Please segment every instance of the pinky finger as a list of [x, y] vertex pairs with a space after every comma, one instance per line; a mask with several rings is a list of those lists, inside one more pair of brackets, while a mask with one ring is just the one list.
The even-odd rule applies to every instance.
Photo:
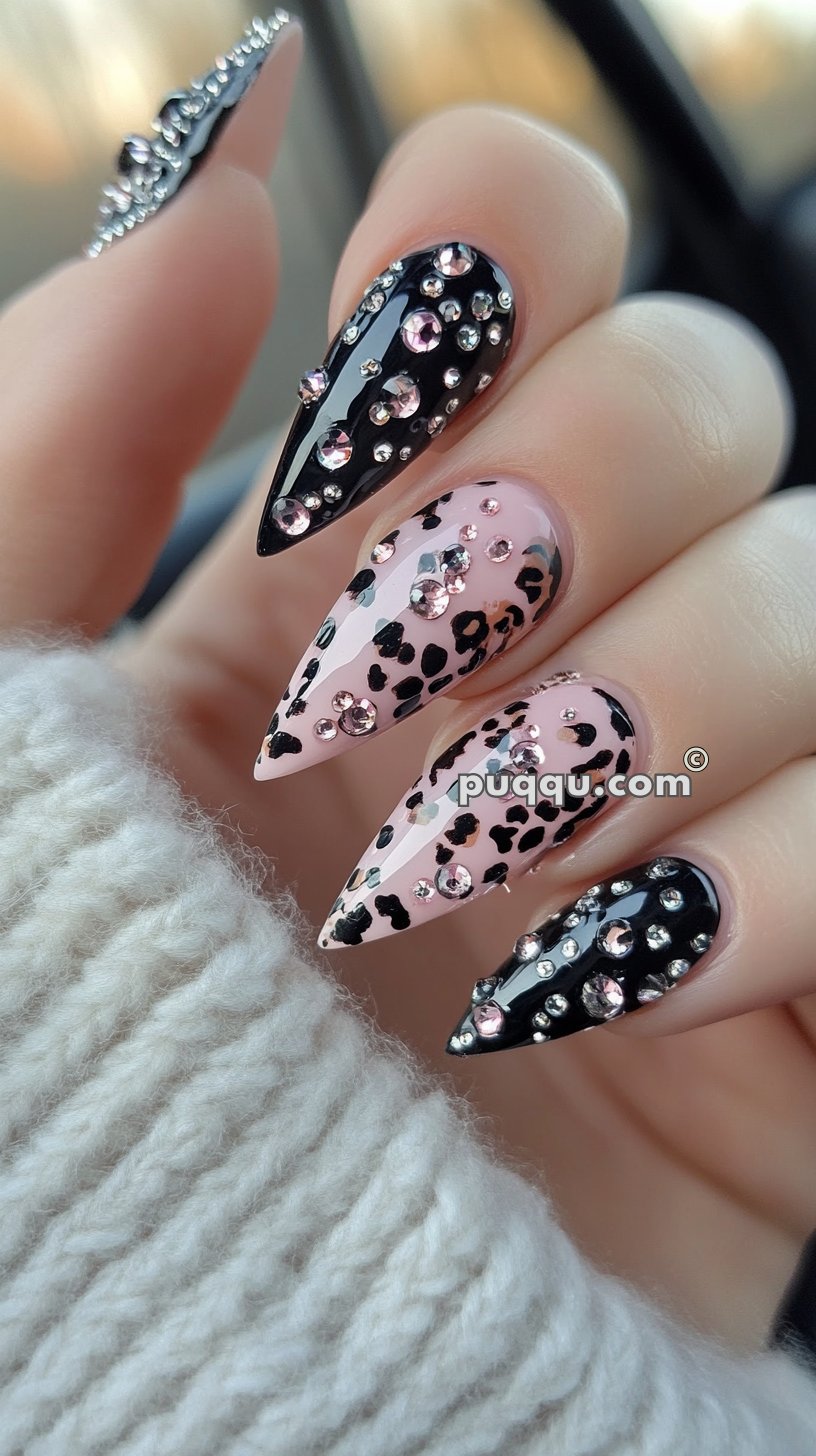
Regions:
[[456, 1055], [472, 1055], [554, 1040], [617, 1020], [631, 1010], [643, 1013], [627, 1021], [626, 1030], [641, 1035], [676, 1033], [816, 993], [816, 971], [811, 920], [813, 827], [816, 804], [816, 764], [810, 759], [788, 764], [728, 804], [699, 819], [636, 866], [621, 869], [600, 884], [585, 888], [567, 906], [536, 916], [533, 930], [519, 925], [519, 938], [505, 963], [475, 984], [472, 1002], [449, 1039], [447, 1050]]

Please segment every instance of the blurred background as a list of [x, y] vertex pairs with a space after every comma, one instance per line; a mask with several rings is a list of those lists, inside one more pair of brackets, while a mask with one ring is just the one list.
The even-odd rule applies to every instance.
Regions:
[[[279, 315], [240, 401], [212, 452], [216, 460], [287, 418], [294, 404], [294, 380], [324, 354], [326, 306], [334, 267], [375, 165], [390, 138], [421, 115], [451, 102], [492, 100], [521, 107], [579, 136], [606, 157], [625, 182], [636, 222], [630, 284], [693, 286], [717, 296], [730, 264], [726, 255], [708, 267], [672, 215], [672, 189], [695, 186], [682, 178], [684, 147], [695, 147], [682, 130], [670, 140], [676, 155], [667, 180], [660, 175], [661, 127], [672, 127], [671, 104], [665, 116], [643, 109], [650, 84], [631, 41], [602, 2], [550, 6], [527, 0], [310, 0], [298, 7], [308, 31], [307, 61], [290, 126], [273, 182], [282, 234], [284, 278]], [[209, 67], [214, 55], [232, 43], [254, 11], [240, 0], [0, 0], [0, 297], [6, 297], [50, 265], [78, 251], [89, 232], [99, 189], [123, 133], [146, 130], [163, 94]], [[816, 0], [648, 0], [644, 7], [622, 6], [641, 31], [646, 18], [649, 43], [682, 90], [684, 71], [703, 107], [701, 131], [753, 219], [769, 217], [782, 199], [795, 208], [801, 233], [801, 179], [813, 179], [816, 162]], [[579, 39], [581, 6], [595, 26]]]

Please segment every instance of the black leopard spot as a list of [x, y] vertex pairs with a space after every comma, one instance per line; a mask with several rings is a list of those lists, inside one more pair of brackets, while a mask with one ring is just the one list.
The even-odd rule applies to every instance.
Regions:
[[445, 838], [453, 845], [464, 845], [475, 834], [479, 827], [479, 822], [476, 816], [470, 812], [466, 812], [457, 816], [451, 828], [445, 832]]
[[291, 696], [291, 690], [288, 686], [283, 693], [282, 698], [283, 701], [287, 701]]
[[479, 667], [487, 659], [487, 650], [483, 647], [478, 647], [473, 653], [469, 661], [458, 669], [458, 675], [468, 675]]
[[437, 865], [443, 865], [449, 862], [453, 857], [454, 853], [453, 849], [447, 847], [438, 843], [435, 856]]
[[518, 833], [517, 827], [493, 826], [489, 832], [489, 837], [494, 841], [500, 854], [509, 854], [513, 848], [513, 842]]
[[342, 944], [349, 945], [360, 944], [365, 933], [373, 923], [373, 918], [369, 910], [364, 905], [357, 905], [348, 914], [339, 918], [332, 929], [331, 938]]
[[436, 510], [439, 503], [439, 498], [435, 498], [427, 503], [414, 513], [414, 519], [422, 519], [430, 515], [432, 516], [436, 514]]
[[422, 530], [431, 530], [441, 525], [441, 517], [435, 514], [425, 515], [422, 524]]
[[576, 813], [584, 802], [583, 796], [572, 795], [568, 793], [564, 793], [563, 811], [566, 813]]
[[388, 676], [378, 664], [372, 664], [368, 670], [367, 681], [369, 689], [373, 692], [383, 691], [388, 682]]
[[421, 696], [418, 695], [400, 704], [393, 711], [393, 718], [397, 721], [401, 721], [419, 710], [423, 706]]
[[571, 837], [579, 823], [596, 815], [604, 806], [606, 802], [606, 798], [595, 798], [591, 803], [574, 815], [572, 819], [564, 823], [555, 833], [553, 839], [553, 844], [559, 844]]
[[328, 617], [321, 626], [315, 638], [315, 645], [321, 649], [325, 649], [331, 644], [336, 632], [336, 624], [333, 618]]
[[298, 754], [302, 752], [302, 739], [282, 731], [277, 731], [272, 737], [268, 750], [268, 756], [273, 759], [277, 759], [287, 754]]
[[470, 730], [464, 734], [441, 753], [432, 765], [429, 771], [429, 782], [435, 787], [440, 771], [450, 769], [466, 750], [468, 744], [476, 738], [476, 730]]
[[372, 640], [381, 658], [393, 658], [397, 656], [402, 642], [404, 631], [403, 624], [393, 621], [388, 623], [375, 634]]
[[575, 776], [585, 773], [589, 773], [594, 770], [607, 767], [611, 762], [614, 755], [612, 750], [605, 749], [600, 751], [589, 760], [584, 763], [574, 766], [571, 771]]
[[300, 698], [295, 698], [291, 703], [287, 709], [286, 718], [299, 715], [306, 711], [306, 702]]
[[402, 665], [408, 665], [413, 662], [415, 655], [415, 649], [411, 643], [403, 643], [398, 650], [397, 657], [398, 662]]
[[414, 697], [422, 692], [424, 685], [422, 678], [414, 676], [403, 679], [394, 685], [392, 691], [395, 697], [399, 700], [406, 700]]
[[597, 736], [597, 731], [594, 725], [587, 723], [570, 723], [563, 729], [559, 731], [559, 737], [563, 734], [565, 741], [571, 741], [582, 748], [591, 746]]
[[534, 813], [536, 817], [540, 818], [546, 822], [551, 822], [559, 817], [560, 810], [557, 805], [546, 800], [543, 800], [535, 806]]
[[422, 653], [420, 665], [423, 673], [428, 678], [435, 677], [443, 671], [448, 659], [448, 653], [440, 644], [432, 643], [426, 646]]
[[628, 773], [631, 763], [631, 756], [627, 750], [623, 749], [619, 752], [616, 764], [616, 769], [617, 773], [622, 774]]
[[506, 735], [503, 731], [500, 731], [485, 737], [485, 746], [492, 749], [497, 747]]
[[405, 808], [410, 811], [419, 806], [423, 801], [423, 793], [419, 791], [408, 796], [405, 801]]
[[594, 686], [592, 691], [604, 699], [610, 711], [610, 723], [619, 738], [623, 740], [634, 737], [634, 729], [630, 720], [616, 700], [602, 689]]
[[380, 830], [376, 842], [376, 849], [383, 849], [391, 842], [394, 832], [392, 824], [386, 824]]
[[375, 907], [379, 915], [389, 919], [393, 930], [404, 930], [410, 926], [410, 917], [406, 909], [397, 895], [380, 895], [375, 897]]
[[529, 818], [529, 811], [522, 805], [513, 805], [507, 811], [505, 817], [507, 822], [523, 824], [527, 822]]
[[377, 576], [372, 568], [369, 567], [360, 569], [348, 585], [346, 590], [350, 597], [354, 600], [375, 582]]
[[503, 883], [509, 872], [509, 866], [504, 861], [491, 866], [485, 873], [483, 877], [483, 883], [488, 884], [494, 883], [499, 884]]
[[320, 669], [320, 660], [317, 658], [311, 658], [301, 673], [305, 683], [313, 681]]
[[526, 831], [519, 840], [517, 848], [520, 853], [525, 853], [537, 847], [543, 842], [546, 833], [546, 829], [544, 825], [538, 825]]
[[450, 685], [454, 680], [452, 674], [448, 674], [429, 684], [428, 691], [430, 695], [432, 695], [442, 691]]
[[515, 604], [508, 603], [504, 615], [494, 623], [494, 631], [503, 636], [508, 635], [524, 624], [524, 614], [521, 608]]
[[449, 503], [452, 498], [452, 492], [447, 492], [442, 494], [439, 498], [439, 504], [445, 504]]
[[529, 708], [529, 701], [518, 700], [505, 707], [504, 712], [507, 716], [523, 712]]
[[271, 735], [277, 732], [279, 725], [279, 714], [276, 712], [273, 716], [268, 726], [267, 733]]
[[492, 717], [485, 721], [482, 725], [482, 731], [490, 731], [498, 727], [498, 718]]
[[451, 630], [453, 634], [455, 649], [459, 656], [480, 646], [487, 638], [490, 630], [486, 614], [482, 611], [467, 610], [458, 613], [451, 619]]
[[528, 603], [533, 604], [541, 597], [544, 574], [540, 568], [532, 566], [524, 566], [515, 579], [515, 584], [526, 596]]

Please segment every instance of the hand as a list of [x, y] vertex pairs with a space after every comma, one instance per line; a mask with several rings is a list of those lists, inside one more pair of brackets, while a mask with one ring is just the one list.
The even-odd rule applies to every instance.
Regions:
[[[648, 725], [650, 767], [677, 771], [683, 747], [702, 744], [712, 756], [690, 799], [628, 799], [543, 863], [541, 873], [427, 926], [342, 955], [336, 970], [367, 1002], [385, 1031], [398, 1033], [491, 1119], [498, 1141], [543, 1176], [570, 1231], [589, 1253], [740, 1347], [759, 1345], [813, 1218], [816, 980], [808, 927], [813, 802], [813, 493], [803, 491], [757, 505], [781, 466], [789, 431], [785, 386], [769, 347], [738, 319], [704, 303], [667, 296], [614, 301], [626, 248], [626, 211], [615, 182], [576, 146], [528, 120], [487, 109], [464, 109], [427, 120], [394, 148], [340, 265], [329, 315], [332, 334], [388, 259], [452, 236], [471, 238], [508, 271], [521, 304], [514, 348], [491, 392], [378, 497], [274, 561], [255, 556], [255, 531], [274, 462], [224, 531], [140, 633], [115, 648], [119, 661], [166, 710], [166, 762], [191, 796], [274, 862], [274, 875], [318, 925], [366, 844], [432, 751], [527, 682], [571, 665], [619, 683]], [[297, 41], [289, 38], [201, 173], [167, 210], [100, 258], [69, 263], [9, 307], [0, 327], [2, 504], [7, 549], [0, 577], [0, 614], [7, 627], [48, 622], [98, 637], [135, 598], [168, 531], [182, 482], [221, 422], [272, 314], [278, 281], [273, 214], [260, 178], [272, 160], [296, 63]], [[430, 499], [464, 481], [509, 473], [544, 491], [565, 523], [574, 559], [570, 580], [539, 627], [467, 681], [456, 706], [441, 701], [375, 741], [272, 784], [254, 783], [251, 770], [266, 720], [315, 629], [376, 541]], [[728, 890], [725, 942], [674, 997], [594, 1036], [502, 1056], [443, 1063], [442, 1048], [476, 977], [490, 972], [522, 931], [596, 880], [665, 849], [712, 860]]]

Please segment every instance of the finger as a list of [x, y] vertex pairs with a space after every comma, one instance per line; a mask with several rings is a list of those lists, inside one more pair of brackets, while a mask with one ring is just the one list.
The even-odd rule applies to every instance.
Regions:
[[[764, 503], [700, 541], [569, 642], [555, 663], [544, 663], [533, 685], [515, 684], [515, 695], [460, 709], [446, 725], [443, 743], [433, 745], [424, 774], [403, 796], [344, 887], [322, 932], [322, 944], [353, 943], [408, 928], [483, 895], [546, 857], [547, 885], [601, 879], [610, 864], [634, 862], [637, 851], [761, 779], [777, 766], [813, 750], [813, 667], [816, 660], [816, 594], [812, 570], [816, 491]], [[654, 775], [682, 773], [685, 752], [693, 746], [705, 749], [710, 763], [687, 796], [655, 794]], [[569, 855], [557, 854], [579, 831], [585, 838]], [[609, 807], [609, 822], [592, 830], [591, 820]], [[630, 797], [618, 797], [621, 782], [632, 785]]]
[[626, 1031], [643, 1036], [680, 1032], [772, 1005], [779, 1005], [816, 992], [816, 973], [809, 914], [816, 769], [810, 759], [781, 768], [730, 803], [701, 818], [661, 846], [661, 852], [590, 887], [555, 913], [538, 913], [536, 929], [521, 933], [505, 963], [474, 986], [471, 1008], [460, 1018], [447, 1047], [455, 1055], [470, 1055], [557, 1040], [642, 1009], [645, 1014], [626, 1021]]
[[[618, 284], [624, 249], [625, 217], [619, 191], [604, 170], [576, 147], [524, 118], [484, 108], [468, 108], [439, 115], [413, 132], [401, 148], [400, 162], [387, 173], [353, 236], [339, 270], [332, 303], [332, 322], [339, 330], [322, 365], [302, 377], [302, 404], [282, 453], [261, 520], [258, 543], [261, 554], [274, 554], [317, 533], [386, 484], [447, 428], [458, 436], [460, 416], [477, 417], [558, 337], [609, 301]], [[360, 302], [360, 289], [376, 274]]]
[[42, 619], [76, 624], [91, 632], [103, 629], [137, 595], [176, 508], [180, 483], [219, 426], [268, 323], [276, 287], [277, 255], [271, 208], [261, 181], [277, 148], [300, 54], [300, 30], [289, 27], [201, 171], [177, 199], [103, 255], [66, 264], [11, 305], [0, 326], [0, 521], [7, 545], [0, 568], [0, 620], [6, 624]]
[[307, 608], [307, 644], [270, 722], [256, 767], [256, 778], [272, 778], [310, 765], [367, 741], [447, 693], [467, 694], [513, 677], [548, 653], [692, 541], [764, 491], [780, 464], [787, 438], [786, 390], [776, 362], [761, 337], [735, 316], [694, 301], [647, 296], [629, 300], [583, 324], [536, 363], [487, 420], [379, 516], [341, 596], [329, 607], [320, 577]]

